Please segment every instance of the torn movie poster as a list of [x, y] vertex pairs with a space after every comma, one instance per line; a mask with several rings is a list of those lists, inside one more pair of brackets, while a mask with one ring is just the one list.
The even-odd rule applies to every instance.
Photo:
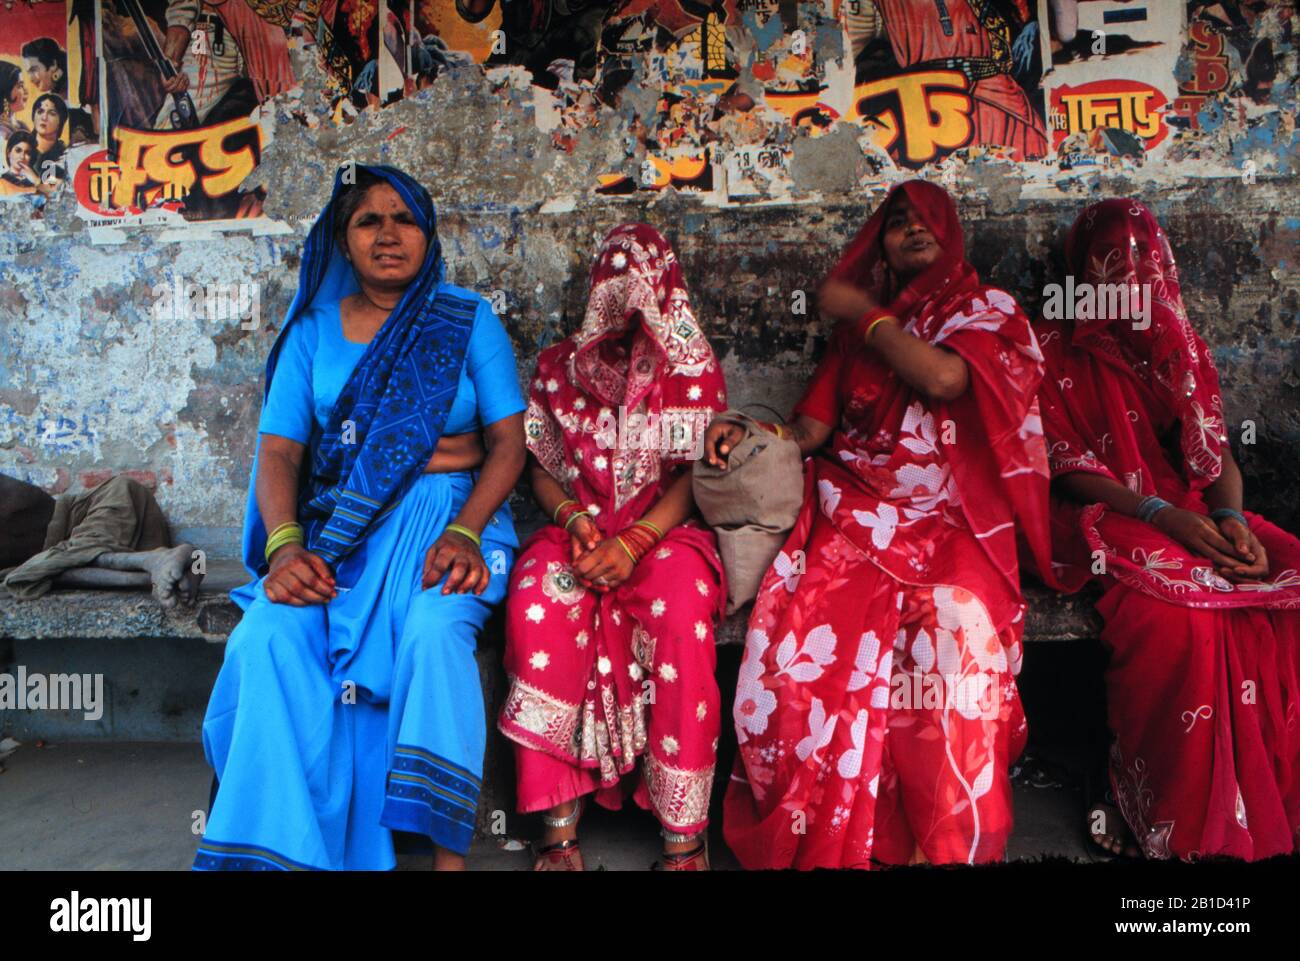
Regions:
[[242, 186], [259, 162], [267, 135], [260, 121], [260, 104], [295, 85], [289, 58], [288, 33], [301, 0], [99, 0], [99, 54], [102, 61], [101, 113], [106, 132], [106, 148], [83, 160], [76, 172], [76, 192], [84, 216], [99, 226], [125, 222], [224, 221], [262, 217], [266, 191]]
[[853, 57], [855, 90], [850, 118], [872, 129], [875, 140], [901, 166], [919, 168], [959, 149], [978, 146], [1002, 153], [1014, 161], [1041, 158], [1049, 151], [1040, 84], [1042, 68], [1038, 11], [1033, 0], [841, 0], [840, 13]]
[[1053, 150], [1063, 170], [1091, 164], [1143, 163], [1148, 154], [1167, 140], [1170, 132], [1167, 119], [1178, 92], [1174, 74], [1184, 35], [1184, 3], [1161, 0], [1039, 0], [1047, 23], [1044, 49], [1046, 68], [1044, 77]]

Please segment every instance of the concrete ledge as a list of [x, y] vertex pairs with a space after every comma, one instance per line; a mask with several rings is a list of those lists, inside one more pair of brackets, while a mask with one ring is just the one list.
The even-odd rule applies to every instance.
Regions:
[[147, 591], [135, 590], [53, 590], [34, 600], [19, 600], [6, 595], [0, 596], [0, 638], [20, 640], [169, 638], [224, 642], [243, 614], [228, 596], [230, 590], [248, 581], [248, 576], [239, 561], [215, 560], [210, 563], [199, 597], [194, 606], [165, 611]]
[[[224, 642], [243, 614], [227, 595], [229, 590], [246, 582], [247, 575], [238, 561], [212, 561], [198, 601], [193, 607], [166, 612], [147, 593], [138, 591], [52, 591], [33, 601], [20, 601], [8, 597], [0, 598], [0, 637], [17, 640], [164, 638], [175, 639], [194, 638], [216, 643]], [[1102, 624], [1094, 609], [1097, 593], [1090, 591], [1064, 598], [1036, 584], [1026, 584], [1024, 590], [1029, 609], [1025, 632], [1026, 642], [1080, 640], [1097, 636]], [[719, 646], [742, 645], [749, 613], [748, 605], [724, 621], [716, 634]], [[485, 637], [483, 647], [492, 645]]]

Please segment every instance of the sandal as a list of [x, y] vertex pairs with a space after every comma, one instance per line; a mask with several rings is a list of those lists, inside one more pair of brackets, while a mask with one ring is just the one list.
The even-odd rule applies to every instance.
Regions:
[[[580, 854], [579, 842], [577, 838], [570, 838], [542, 846], [533, 845], [535, 860], [534, 871], [543, 870], [543, 863], [553, 867], [547, 869], [556, 869], [555, 866], [563, 865], [561, 870], [572, 871], [584, 870], [584, 865], [580, 862], [575, 865], [574, 856]], [[551, 828], [565, 828], [576, 824], [580, 818], [583, 808], [582, 798], [577, 798], [570, 814], [558, 818], [543, 814], [542, 819], [545, 826]]]
[[651, 867], [651, 871], [706, 871], [711, 870], [707, 857], [707, 841], [701, 838], [696, 846], [686, 851], [670, 853], [663, 853], [660, 860], [653, 863]]
[[539, 847], [534, 845], [533, 850], [536, 861], [534, 870], [543, 870], [540, 865], [544, 862], [553, 867], [548, 869], [556, 869], [568, 871], [578, 871], [583, 870], [583, 865], [573, 862], [573, 856], [580, 852], [578, 839], [566, 839], [555, 843]]

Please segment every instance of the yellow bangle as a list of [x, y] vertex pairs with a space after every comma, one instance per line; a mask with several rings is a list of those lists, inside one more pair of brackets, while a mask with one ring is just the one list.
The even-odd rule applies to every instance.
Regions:
[[280, 548], [290, 543], [304, 544], [305, 540], [302, 526], [295, 522], [287, 522], [276, 527], [268, 537], [264, 550], [264, 554], [269, 564], [271, 556]]
[[774, 432], [779, 439], [784, 439], [786, 435], [783, 426], [774, 422], [773, 424]]
[[558, 516], [560, 511], [568, 504], [578, 504], [577, 500], [569, 497], [568, 499], [562, 500], [553, 512], [552, 519], [553, 523], [558, 523]]
[[871, 337], [875, 327], [879, 324], [885, 321], [892, 321], [899, 323], [898, 318], [892, 315], [886, 314], [877, 318], [868, 325], [864, 337], [864, 341], [869, 340]]
[[623, 540], [621, 536], [616, 535], [615, 539], [632, 561], [634, 565], [637, 563], [637, 559], [635, 555]]
[[445, 526], [444, 530], [459, 533], [471, 540], [477, 547], [481, 547], [481, 537], [468, 528], [456, 523], [450, 523]]
[[268, 538], [267, 545], [268, 550], [273, 550], [277, 547], [286, 543], [295, 542], [303, 543], [304, 539], [303, 531], [299, 528], [291, 528], [278, 531]]

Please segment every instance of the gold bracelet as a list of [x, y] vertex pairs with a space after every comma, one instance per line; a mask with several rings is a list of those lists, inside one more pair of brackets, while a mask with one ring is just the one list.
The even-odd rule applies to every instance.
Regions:
[[466, 527], [457, 523], [450, 523], [445, 526], [444, 531], [451, 531], [461, 534], [471, 540], [476, 546], [481, 548], [481, 537]]
[[301, 525], [295, 521], [289, 521], [281, 524], [269, 532], [268, 538], [275, 536], [285, 529], [294, 528], [301, 530]]
[[288, 538], [283, 538], [278, 541], [268, 543], [264, 553], [265, 558], [269, 564], [273, 555], [280, 549], [292, 543], [302, 546], [304, 542], [300, 537], [290, 537]]
[[864, 341], [869, 341], [876, 326], [882, 322], [891, 320], [899, 324], [898, 318], [892, 315], [886, 314], [877, 318], [868, 325], [864, 337]]
[[558, 516], [561, 510], [568, 504], [578, 504], [577, 500], [572, 498], [568, 498], [561, 501], [553, 512], [552, 519], [553, 523], [558, 523]]
[[565, 523], [564, 528], [567, 532], [571, 524], [580, 517], [586, 517], [590, 519], [591, 515], [588, 511], [582, 510], [573, 513]]
[[773, 422], [774, 432], [779, 439], [785, 439], [786, 434], [782, 425]]

